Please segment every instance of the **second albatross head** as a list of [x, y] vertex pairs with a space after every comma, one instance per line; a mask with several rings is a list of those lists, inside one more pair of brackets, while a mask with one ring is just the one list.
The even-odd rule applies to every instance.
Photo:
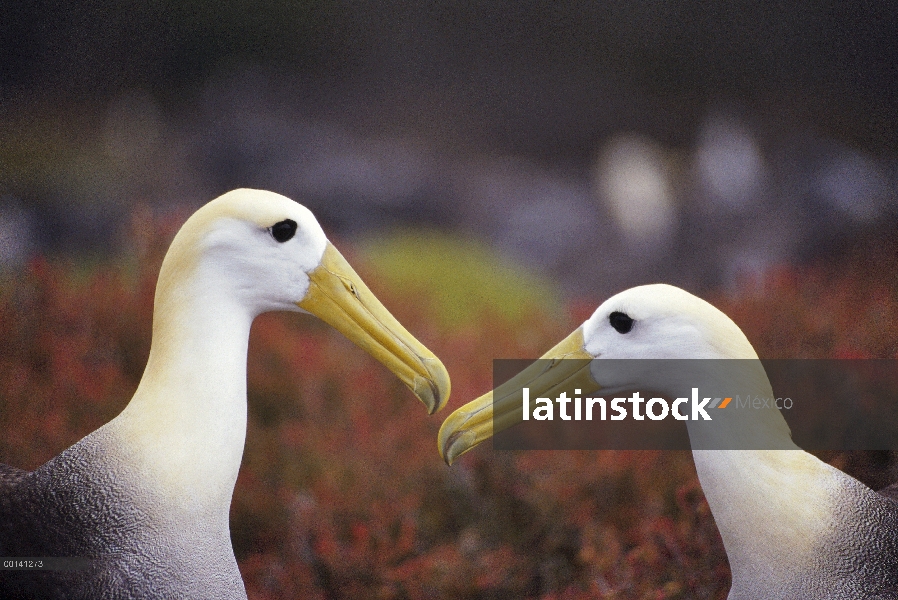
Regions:
[[613, 366], [598, 359], [757, 359], [757, 355], [740, 329], [723, 313], [708, 303], [678, 288], [668, 285], [656, 284], [631, 288], [612, 297], [599, 306], [590, 318], [536, 362], [505, 384], [457, 409], [443, 422], [438, 439], [439, 452], [448, 463], [498, 432], [522, 421], [521, 387], [530, 386], [532, 396], [555, 397], [560, 390], [577, 387], [587, 393], [600, 389], [612, 392], [642, 385], [666, 391], [671, 388], [670, 374], [641, 369], [635, 361], [628, 364], [638, 370], [618, 368], [619, 362]]
[[202, 281], [201, 285], [183, 292], [196, 295], [199, 286], [208, 293], [224, 290], [222, 295], [238, 303], [254, 317], [263, 312], [275, 310], [299, 311], [314, 314], [335, 328], [390, 369], [434, 413], [445, 405], [450, 392], [449, 375], [439, 359], [412, 336], [382, 305], [336, 248], [329, 242], [310, 210], [287, 198], [267, 191], [240, 189], [225, 194], [200, 209], [186, 222], [175, 238], [161, 270], [156, 294], [157, 314], [166, 310], [160, 303], [177, 302], [184, 294], [177, 288], [185, 281]]

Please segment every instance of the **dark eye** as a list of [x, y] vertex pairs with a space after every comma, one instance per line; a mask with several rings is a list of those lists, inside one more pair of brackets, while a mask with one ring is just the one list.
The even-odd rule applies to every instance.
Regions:
[[609, 321], [612, 327], [618, 332], [622, 334], [628, 333], [632, 328], [634, 320], [626, 314], [621, 312], [616, 311], [609, 314]]
[[294, 235], [297, 229], [297, 223], [291, 219], [286, 219], [271, 226], [270, 229], [272, 235], [277, 242], [283, 243], [291, 239]]

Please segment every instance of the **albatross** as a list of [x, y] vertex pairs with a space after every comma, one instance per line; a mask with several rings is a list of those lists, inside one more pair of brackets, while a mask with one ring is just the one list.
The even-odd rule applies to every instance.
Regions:
[[[790, 431], [778, 409], [744, 410], [738, 419], [714, 416], [713, 422], [686, 421], [698, 477], [723, 540], [732, 571], [729, 600], [811, 600], [898, 599], [898, 509], [893, 486], [879, 493], [793, 444]], [[719, 364], [750, 363], [756, 367], [745, 369], [711, 369], [704, 382], [722, 389], [748, 390], [762, 399], [773, 397], [771, 386], [751, 344], [735, 323], [712, 305], [676, 287], [658, 284], [632, 288], [608, 299], [581, 326], [542, 357], [555, 360], [532, 365], [501, 386], [454, 411], [443, 423], [437, 440], [440, 453], [449, 464], [481, 442], [522, 420], [522, 387], [529, 386], [529, 396], [548, 396], [563, 383], [581, 389], [583, 394], [602, 389], [604, 395], [629, 389], [652, 389], [669, 398], [690, 397], [689, 383], [672, 372], [657, 369], [658, 361], [613, 361], [605, 359], [744, 359], [739, 361], [714, 361]], [[736, 440], [748, 432], [763, 450], [701, 449], [715, 446], [714, 441]]]
[[144, 374], [130, 402], [118, 416], [32, 472], [0, 464], [0, 557], [78, 557], [86, 568], [40, 572], [0, 571], [0, 598], [149, 599], [244, 599], [246, 594], [229, 537], [229, 508], [242, 457], [247, 424], [246, 363], [251, 322], [260, 313], [276, 310], [308, 312], [327, 322], [390, 369], [433, 413], [443, 407], [451, 390], [446, 368], [385, 309], [328, 239], [310, 211], [294, 201], [271, 192], [245, 189], [232, 191], [208, 203], [189, 218], [176, 235], [161, 266], [155, 294], [151, 350]]

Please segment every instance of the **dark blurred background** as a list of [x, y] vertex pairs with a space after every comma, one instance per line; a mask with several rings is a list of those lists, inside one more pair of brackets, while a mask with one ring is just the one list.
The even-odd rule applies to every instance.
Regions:
[[582, 1], [388, 2], [191, 0], [62, 2], [25, 0], [0, 7], [0, 262], [13, 269], [37, 252], [103, 255], [128, 248], [135, 204], [158, 214], [196, 207], [228, 189], [245, 186], [275, 190], [309, 206], [333, 235], [345, 239], [373, 239], [397, 228], [433, 228], [476, 239], [547, 276], [569, 293], [603, 296], [628, 285], [661, 280], [697, 289], [731, 285], [743, 274], [762, 274], [774, 265], [826, 259], [865, 244], [876, 246], [896, 236], [898, 165], [898, 8], [894, 2], [700, 2], [684, 0]]

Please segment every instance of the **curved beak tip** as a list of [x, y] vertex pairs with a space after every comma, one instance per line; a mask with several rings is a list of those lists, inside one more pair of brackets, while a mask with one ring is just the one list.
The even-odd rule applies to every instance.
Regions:
[[451, 466], [458, 457], [469, 449], [473, 447], [475, 435], [471, 431], [454, 431], [440, 446], [440, 454], [448, 466]]
[[456, 457], [447, 450], [443, 450], [445, 451], [441, 451], [441, 455], [447, 466], [451, 467]]
[[438, 359], [434, 359], [425, 365], [429, 377], [425, 378], [418, 375], [414, 376], [413, 391], [426, 406], [429, 414], [434, 414], [446, 406], [451, 392], [451, 384], [448, 372]]
[[471, 428], [471, 413], [456, 411], [445, 420], [438, 433], [438, 451], [445, 462], [450, 466], [460, 456], [478, 444], [478, 433]]

